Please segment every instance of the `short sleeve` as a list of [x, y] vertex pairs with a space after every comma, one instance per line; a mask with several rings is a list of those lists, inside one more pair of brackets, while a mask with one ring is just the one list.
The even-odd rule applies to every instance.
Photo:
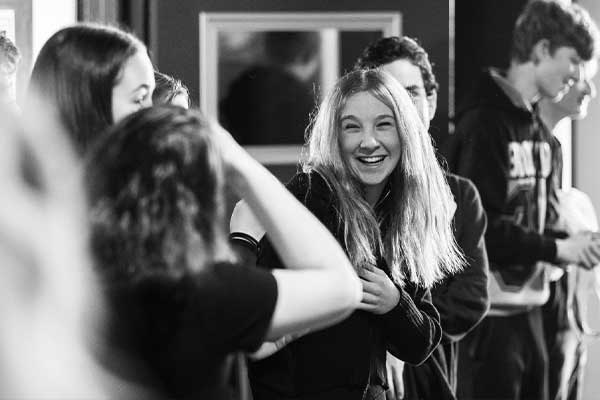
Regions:
[[259, 269], [228, 264], [216, 264], [211, 271], [197, 275], [187, 276], [182, 282], [187, 293], [186, 310], [186, 320], [189, 325], [188, 332], [198, 332], [207, 343], [212, 343], [217, 348], [227, 352], [240, 351], [255, 351], [262, 343], [270, 325], [277, 299], [277, 284], [275, 278], [270, 272]]

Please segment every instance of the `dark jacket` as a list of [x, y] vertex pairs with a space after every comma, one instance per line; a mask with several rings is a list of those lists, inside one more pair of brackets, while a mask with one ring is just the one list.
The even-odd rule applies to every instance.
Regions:
[[486, 252], [484, 236], [486, 230], [487, 220], [478, 191], [472, 182], [467, 179], [451, 174], [446, 174], [447, 180], [457, 206], [453, 220], [454, 238], [466, 257], [467, 265], [463, 271], [446, 279], [432, 290], [433, 302], [440, 314], [443, 331], [442, 343], [450, 343], [460, 340], [472, 329], [477, 325], [486, 314], [490, 305], [487, 288], [489, 266]]
[[[377, 315], [362, 311], [355, 311], [349, 318], [334, 326], [299, 338], [269, 358], [251, 364], [249, 369], [251, 383], [256, 400], [294, 398], [309, 399], [320, 398], [352, 400], [361, 398], [369, 383], [386, 387], [385, 352], [389, 351], [400, 359], [413, 364], [422, 363], [431, 353], [441, 339], [441, 328], [439, 322], [439, 315], [431, 302], [429, 291], [407, 282], [404, 289], [400, 288], [400, 300], [398, 305], [387, 314]], [[337, 200], [323, 178], [317, 172], [310, 175], [300, 173], [287, 184], [289, 190], [333, 233], [343, 247], [343, 233], [338, 221]], [[282, 265], [270, 244], [263, 238], [258, 264], [277, 268]], [[340, 389], [355, 389], [353, 396], [347, 392], [342, 395]], [[388, 272], [384, 261], [380, 261], [377, 266]]]
[[446, 177], [457, 206], [453, 220], [454, 236], [466, 259], [467, 265], [463, 271], [445, 280], [432, 290], [433, 304], [439, 310], [443, 332], [442, 341], [431, 356], [420, 366], [404, 366], [405, 399], [453, 399], [456, 388], [456, 381], [459, 341], [481, 321], [489, 309], [490, 304], [487, 288], [489, 266], [485, 246], [484, 235], [486, 228], [486, 218], [478, 192], [473, 183], [467, 179], [448, 173]]
[[488, 219], [488, 227], [485, 238], [491, 268], [499, 270], [506, 283], [518, 285], [529, 277], [536, 261], [554, 261], [556, 257], [556, 246], [554, 238], [544, 233], [548, 203], [548, 187], [552, 178], [552, 150], [547, 129], [541, 122], [535, 110], [517, 106], [492, 77], [490, 71], [486, 71], [481, 78], [477, 89], [457, 113], [456, 138], [459, 144], [455, 153], [448, 155], [449, 166], [458, 174], [471, 179], [479, 191]]

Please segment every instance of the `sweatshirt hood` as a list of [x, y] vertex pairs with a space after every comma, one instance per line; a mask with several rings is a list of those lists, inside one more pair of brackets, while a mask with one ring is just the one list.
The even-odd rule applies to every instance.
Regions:
[[531, 109], [527, 109], [523, 99], [515, 99], [515, 96], [509, 96], [510, 89], [501, 87], [503, 83], [499, 82], [502, 78], [494, 78], [494, 75], [499, 76], [503, 76], [503, 71], [491, 68], [487, 68], [481, 74], [475, 87], [459, 106], [455, 117], [460, 118], [462, 114], [472, 109], [482, 107], [489, 107], [507, 110], [514, 112], [521, 112], [525, 116], [531, 116]]

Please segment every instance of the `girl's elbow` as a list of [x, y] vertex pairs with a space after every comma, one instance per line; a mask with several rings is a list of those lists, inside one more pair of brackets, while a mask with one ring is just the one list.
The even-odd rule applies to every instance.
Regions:
[[362, 290], [362, 285], [356, 273], [348, 261], [347, 264], [344, 268], [341, 268], [342, 272], [340, 277], [335, 282], [337, 288], [341, 289], [342, 302], [347, 310], [352, 311], [356, 309], [360, 303], [363, 295]]

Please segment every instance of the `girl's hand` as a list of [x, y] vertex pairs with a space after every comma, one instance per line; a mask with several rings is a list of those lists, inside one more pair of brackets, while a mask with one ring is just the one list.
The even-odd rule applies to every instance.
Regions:
[[243, 198], [246, 190], [247, 181], [244, 177], [249, 170], [253, 170], [258, 164], [235, 140], [228, 131], [223, 128], [215, 119], [209, 119], [209, 127], [211, 134], [211, 140], [215, 145], [222, 158], [226, 178], [225, 182], [230, 189], [239, 196]]
[[223, 128], [215, 119], [211, 118], [209, 120], [209, 127], [211, 134], [211, 140], [217, 147], [226, 163], [233, 162], [239, 154], [244, 152], [242, 148], [235, 140], [228, 131]]
[[362, 269], [358, 274], [361, 279], [363, 290], [363, 295], [362, 300], [357, 309], [359, 309], [371, 312], [379, 315], [387, 313], [398, 304], [400, 297], [400, 293], [398, 289], [384, 271], [375, 267], [368, 267]]

